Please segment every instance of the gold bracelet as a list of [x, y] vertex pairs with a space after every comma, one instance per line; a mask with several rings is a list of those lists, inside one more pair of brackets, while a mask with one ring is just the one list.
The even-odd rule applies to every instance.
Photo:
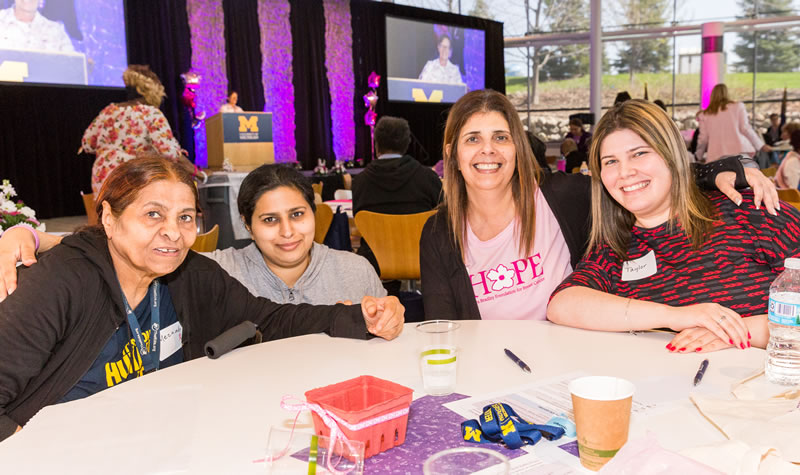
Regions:
[[628, 315], [628, 311], [632, 298], [628, 298], [626, 304], [624, 315], [626, 327], [627, 325], [629, 330], [629, 333], [635, 336], [637, 333], [632, 329], [630, 324], [629, 323]]

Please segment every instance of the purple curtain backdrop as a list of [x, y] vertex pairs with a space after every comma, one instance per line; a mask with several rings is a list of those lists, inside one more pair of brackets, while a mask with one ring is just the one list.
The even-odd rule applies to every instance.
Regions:
[[273, 113], [273, 137], [276, 162], [294, 162], [297, 158], [295, 138], [295, 120], [292, 54], [292, 36], [290, 18], [290, 5], [288, 0], [258, 0], [258, 14], [260, 30], [262, 61], [262, 80], [265, 104], [264, 111]]
[[127, 66], [127, 57], [125, 37], [125, 19], [123, 2], [116, 0], [76, 0], [75, 6], [79, 29], [83, 35], [82, 41], [73, 40], [77, 51], [84, 52], [87, 58], [88, 84], [93, 85], [125, 87], [121, 76]]
[[464, 45], [463, 56], [464, 66], [463, 68], [465, 75], [464, 79], [469, 91], [483, 89], [485, 86], [485, 32], [481, 30], [468, 29], [464, 29]]
[[[197, 90], [196, 109], [198, 114], [205, 112], [207, 118], [218, 112], [219, 107], [225, 100], [227, 92], [227, 75], [225, 55], [224, 16], [222, 3], [216, 0], [187, 0], [187, 12], [191, 35], [192, 61], [192, 70], [201, 75], [201, 84]], [[195, 132], [195, 141], [196, 165], [203, 167], [207, 167], [207, 158], [205, 126], [203, 123]]]
[[333, 141], [333, 149], [335, 158], [341, 160], [354, 158], [355, 152], [354, 91], [355, 87], [353, 69], [351, 17], [349, 0], [323, 0], [325, 20], [325, 62], [331, 98], [331, 129]]

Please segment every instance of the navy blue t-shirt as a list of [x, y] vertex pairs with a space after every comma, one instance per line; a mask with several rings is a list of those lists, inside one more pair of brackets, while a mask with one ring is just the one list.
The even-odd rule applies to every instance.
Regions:
[[[119, 328], [106, 344], [91, 367], [80, 380], [59, 402], [66, 402], [86, 397], [123, 382], [143, 375], [144, 371], [141, 358], [126, 320]], [[183, 362], [183, 354], [181, 346], [182, 329], [177, 317], [167, 286], [161, 285], [159, 289], [160, 299], [159, 314], [161, 323], [159, 347], [160, 361], [159, 368], [164, 368]], [[151, 334], [151, 304], [152, 294], [150, 290], [134, 311], [142, 331], [145, 344], [149, 347]]]

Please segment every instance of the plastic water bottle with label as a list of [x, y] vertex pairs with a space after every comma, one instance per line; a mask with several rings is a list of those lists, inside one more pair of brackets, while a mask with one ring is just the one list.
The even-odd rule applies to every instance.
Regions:
[[770, 293], [768, 311], [770, 337], [767, 347], [767, 356], [765, 366], [765, 372], [769, 381], [785, 385], [795, 385], [800, 384], [800, 259], [794, 258], [786, 258], [784, 272], [777, 277], [770, 287]]
[[557, 171], [566, 172], [566, 159], [564, 155], [563, 154], [558, 157], [556, 161], [556, 165]]
[[582, 161], [580, 167], [580, 173], [584, 175], [589, 175], [589, 169], [586, 161]]

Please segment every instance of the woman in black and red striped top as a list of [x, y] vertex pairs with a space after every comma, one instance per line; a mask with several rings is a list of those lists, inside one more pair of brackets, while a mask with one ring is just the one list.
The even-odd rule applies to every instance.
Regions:
[[598, 123], [589, 157], [592, 174], [592, 228], [588, 252], [572, 274], [555, 290], [548, 307], [548, 318], [556, 323], [595, 330], [618, 331], [670, 328], [679, 332], [666, 348], [672, 352], [706, 352], [731, 347], [746, 349], [752, 345], [764, 347], [768, 339], [766, 316], [769, 286], [783, 269], [784, 258], [800, 255], [800, 212], [785, 203], [773, 216], [755, 207], [752, 193], [743, 193], [740, 203], [733, 203], [716, 192], [701, 193], [691, 178], [688, 155], [677, 127], [659, 107], [645, 101], [633, 100], [613, 108]]

